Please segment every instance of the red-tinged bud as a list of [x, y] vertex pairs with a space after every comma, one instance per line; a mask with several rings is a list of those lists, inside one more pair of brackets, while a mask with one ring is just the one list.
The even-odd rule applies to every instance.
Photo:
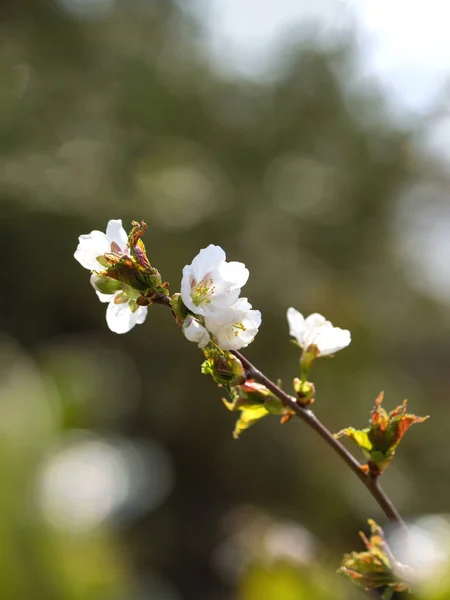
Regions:
[[368, 462], [362, 469], [375, 477], [380, 475], [390, 463], [401, 440], [411, 425], [417, 423], [421, 423], [427, 420], [429, 416], [421, 417], [407, 413], [407, 401], [389, 413], [382, 407], [383, 393], [379, 394], [371, 414], [368, 428], [357, 430], [351, 427], [342, 430], [334, 436], [338, 438], [345, 436], [353, 440], [362, 450]]

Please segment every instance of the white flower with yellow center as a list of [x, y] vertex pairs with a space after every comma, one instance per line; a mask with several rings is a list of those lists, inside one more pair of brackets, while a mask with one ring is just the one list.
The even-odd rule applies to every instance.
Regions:
[[120, 334], [128, 332], [136, 325], [144, 322], [147, 315], [147, 307], [138, 305], [136, 301], [140, 295], [128, 286], [111, 278], [99, 276], [95, 272], [102, 271], [108, 264], [104, 257], [105, 252], [120, 255], [130, 254], [127, 245], [128, 236], [123, 227], [121, 219], [108, 221], [106, 233], [95, 230], [90, 233], [79, 236], [79, 243], [74, 255], [75, 259], [85, 268], [93, 272], [90, 280], [101, 302], [108, 303], [106, 314], [106, 320], [109, 328], [114, 332]]
[[233, 307], [205, 318], [205, 324], [207, 329], [213, 336], [219, 347], [223, 350], [238, 350], [246, 347], [251, 343], [258, 332], [262, 320], [261, 311], [253, 309], [247, 298], [240, 298]]
[[193, 260], [191, 264], [184, 267], [181, 285], [181, 293], [182, 299], [187, 308], [195, 314], [206, 317], [229, 308], [235, 304], [242, 288], [248, 280], [249, 272], [243, 263], [237, 262], [227, 262], [225, 252], [218, 246], [211, 245], [201, 250]]
[[287, 312], [287, 317], [290, 335], [295, 338], [301, 348], [306, 352], [311, 352], [319, 356], [324, 356], [332, 354], [348, 346], [351, 341], [351, 336], [350, 331], [335, 327], [320, 314], [314, 313], [305, 318], [300, 312], [291, 307]]

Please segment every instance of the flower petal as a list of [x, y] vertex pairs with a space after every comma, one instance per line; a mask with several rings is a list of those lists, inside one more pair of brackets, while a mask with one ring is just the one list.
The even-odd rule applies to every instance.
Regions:
[[320, 334], [317, 345], [321, 356], [324, 356], [332, 354], [348, 346], [351, 342], [351, 335], [349, 330], [345, 330], [335, 327], [330, 328], [332, 329], [324, 328]]
[[134, 312], [132, 312], [129, 306], [129, 301], [121, 303], [116, 303], [113, 299], [109, 304], [106, 313], [106, 320], [109, 328], [114, 332], [120, 334], [126, 333], [132, 329], [137, 323], [139, 324], [144, 322], [147, 314], [147, 307], [140, 307]]
[[287, 317], [289, 328], [289, 332], [291, 336], [296, 338], [299, 343], [301, 343], [298, 338], [305, 328], [305, 320], [302, 314], [294, 308], [290, 307], [287, 311]]
[[350, 332], [333, 326], [332, 323], [319, 313], [310, 314], [305, 320], [300, 312], [291, 307], [288, 309], [287, 314], [290, 335], [295, 337], [302, 349], [306, 351], [311, 346], [315, 346], [319, 355], [324, 356], [332, 354], [344, 348], [350, 344], [351, 340]]
[[246, 298], [241, 298], [234, 307], [222, 312], [218, 312], [209, 317], [205, 317], [205, 323], [207, 328], [214, 336], [219, 346], [222, 350], [237, 350], [247, 347], [253, 340], [257, 333], [262, 320], [261, 312], [258, 310], [253, 310], [250, 304]]
[[220, 274], [223, 279], [228, 282], [232, 282], [234, 287], [242, 288], [247, 282], [249, 277], [249, 271], [242, 262], [231, 261], [233, 262], [223, 262], [219, 267]]
[[209, 272], [215, 269], [222, 262], [226, 260], [226, 255], [223, 249], [219, 246], [211, 244], [207, 248], [201, 249], [197, 256], [193, 260], [191, 266], [195, 277], [197, 281], [201, 280]]
[[182, 273], [181, 290], [180, 288], [181, 295], [183, 302], [187, 308], [193, 312], [196, 312], [196, 306], [193, 301], [191, 294], [192, 289], [191, 285], [191, 281], [195, 280], [192, 265], [186, 265], [183, 269]]
[[246, 297], [242, 297], [241, 299], [240, 297], [232, 308], [236, 310], [246, 311], [250, 311], [252, 308], [252, 306]]
[[318, 313], [312, 313], [312, 314], [305, 318], [305, 325], [310, 329], [325, 325], [332, 327], [332, 326], [331, 322], [327, 321], [325, 317]]
[[185, 320], [183, 324], [183, 332], [185, 336], [189, 341], [197, 343], [199, 348], [204, 348], [210, 341], [210, 336], [207, 330], [198, 320], [193, 317], [189, 315]]
[[252, 306], [249, 302], [247, 298], [239, 298], [234, 305], [225, 309], [216, 309], [209, 312], [205, 319], [205, 323], [208, 330], [214, 333], [224, 325], [233, 321], [233, 319], [238, 320], [251, 310]]
[[111, 251], [110, 243], [107, 236], [102, 232], [95, 230], [88, 234], [79, 235], [79, 243], [74, 255], [75, 259], [85, 268], [92, 271], [103, 269], [102, 265], [98, 262], [97, 257], [101, 256], [105, 253]]
[[95, 273], [92, 273], [90, 278], [90, 282], [94, 289], [100, 301], [100, 302], [104, 303], [109, 302], [114, 298], [115, 294], [116, 293], [110, 294], [106, 294], [99, 291], [96, 287], [96, 281], [101, 278]]
[[235, 304], [238, 299], [242, 286], [247, 282], [249, 275], [248, 270], [243, 263], [237, 262], [227, 263], [225, 252], [218, 246], [210, 245], [199, 252], [190, 265], [184, 266], [181, 287], [181, 293], [184, 304], [195, 314], [203, 316], [209, 315], [217, 310], [226, 310]]
[[136, 324], [143, 324], [147, 318], [148, 308], [147, 306], [139, 306], [136, 310], [134, 314], [136, 318]]
[[127, 247], [127, 243], [128, 237], [122, 225], [122, 219], [118, 219], [116, 220], [110, 220], [107, 225], [106, 231], [106, 235], [110, 241], [118, 245], [121, 251], [125, 253]]

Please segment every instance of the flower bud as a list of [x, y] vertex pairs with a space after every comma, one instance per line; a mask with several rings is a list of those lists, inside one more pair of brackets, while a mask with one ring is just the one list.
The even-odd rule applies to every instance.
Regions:
[[241, 385], [245, 382], [245, 374], [242, 362], [229, 352], [221, 352], [210, 356], [202, 365], [202, 372], [205, 374], [210, 374], [215, 382], [226, 387]]
[[294, 378], [293, 382], [293, 386], [296, 393], [296, 398], [298, 403], [302, 406], [309, 406], [314, 402], [315, 388], [313, 382], [303, 381], [298, 378]]
[[227, 353], [227, 356], [223, 356], [215, 361], [214, 368], [220, 378], [229, 385], [239, 385], [245, 383], [245, 375], [243, 366], [240, 360], [231, 354]]
[[189, 341], [197, 343], [199, 348], [203, 348], [207, 346], [210, 341], [210, 337], [209, 333], [205, 327], [192, 315], [188, 315], [184, 321], [182, 327], [182, 331], [185, 336]]
[[184, 304], [180, 293], [174, 293], [170, 299], [170, 304], [174, 314], [177, 323], [180, 327], [183, 324], [188, 314], [188, 310]]
[[143, 294], [147, 293], [148, 290], [152, 288], [149, 274], [143, 272], [129, 256], [124, 255], [120, 257], [111, 253], [105, 253], [105, 257], [108, 261], [109, 265], [108, 269], [101, 274], [116, 280]]

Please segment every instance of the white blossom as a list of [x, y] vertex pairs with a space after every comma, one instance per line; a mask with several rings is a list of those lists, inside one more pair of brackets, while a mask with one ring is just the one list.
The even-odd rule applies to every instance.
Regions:
[[122, 288], [111, 294], [106, 294], [99, 291], [96, 287], [96, 282], [99, 278], [94, 272], [91, 276], [91, 282], [101, 302], [105, 303], [109, 303], [106, 312], [106, 321], [111, 331], [120, 334], [126, 333], [132, 329], [136, 324], [142, 324], [145, 320], [147, 316], [147, 307], [137, 305], [135, 299], [127, 297]]
[[189, 314], [184, 321], [182, 329], [185, 336], [189, 341], [197, 343], [199, 348], [204, 348], [210, 341], [210, 335], [208, 331], [196, 318]]
[[201, 250], [193, 260], [191, 264], [184, 267], [181, 285], [181, 293], [182, 299], [187, 308], [195, 314], [203, 316], [211, 316], [233, 306], [239, 298], [240, 291], [247, 281], [249, 274], [248, 270], [242, 262], [227, 262], [225, 253], [220, 246], [210, 245]]
[[351, 341], [351, 335], [349, 331], [335, 327], [320, 314], [314, 313], [304, 319], [302, 314], [292, 307], [287, 310], [287, 317], [290, 335], [296, 339], [301, 348], [306, 352], [310, 346], [315, 346], [319, 355], [324, 356], [332, 354], [348, 346]]
[[104, 270], [104, 267], [98, 259], [103, 257], [105, 253], [128, 254], [127, 241], [127, 234], [123, 228], [121, 219], [117, 220], [110, 220], [107, 225], [106, 233], [95, 230], [88, 234], [79, 235], [79, 243], [74, 255], [75, 259], [85, 268], [92, 271]]
[[205, 317], [205, 323], [206, 327], [213, 335], [219, 347], [223, 350], [238, 350], [248, 346], [253, 340], [256, 335], [261, 324], [262, 319], [261, 312], [253, 309], [247, 298], [240, 298], [232, 307]]
[[105, 288], [99, 284], [101, 278], [94, 271], [101, 271], [105, 268], [101, 260], [105, 253], [113, 253], [118, 255], [129, 254], [129, 250], [127, 246], [127, 235], [122, 225], [122, 220], [109, 220], [105, 233], [95, 230], [90, 233], [79, 236], [79, 243], [74, 255], [75, 259], [85, 268], [93, 272], [91, 276], [91, 282], [101, 302], [108, 303], [106, 314], [106, 320], [109, 327], [113, 332], [121, 334], [129, 331], [136, 325], [144, 322], [147, 315], [147, 307], [142, 307], [137, 304], [133, 291], [123, 284], [110, 279], [106, 289], [112, 293], [105, 293]]

